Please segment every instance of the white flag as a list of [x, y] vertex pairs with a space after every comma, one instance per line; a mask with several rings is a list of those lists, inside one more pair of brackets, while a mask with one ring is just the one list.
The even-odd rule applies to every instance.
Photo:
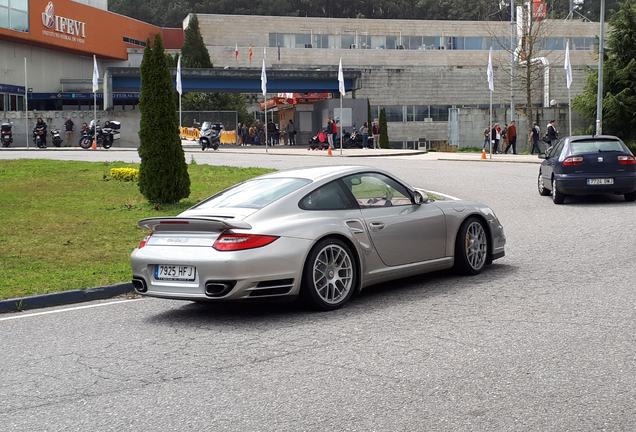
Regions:
[[266, 48], [268, 47], [264, 46], [264, 57], [262, 58], [267, 59], [267, 50]]
[[567, 86], [568, 90], [570, 88], [572, 81], [572, 70], [570, 62], [569, 45], [569, 41], [568, 39], [566, 47], [565, 60], [564, 68], [566, 72], [566, 76]]
[[179, 57], [177, 67], [176, 85], [176, 89], [180, 96], [181, 94], [182, 96], [182, 89], [181, 70], [181, 57]]
[[487, 79], [489, 87], [489, 89], [492, 93], [494, 90], [494, 77], [492, 65], [492, 47], [489, 52], [489, 56], [487, 74]]
[[98, 84], [99, 78], [99, 73], [98, 69], [95, 54], [94, 57], [94, 67], [92, 81], [92, 89], [94, 93], [98, 91], [99, 87], [99, 82]]
[[341, 58], [340, 58], [338, 74], [339, 90], [342, 96], [344, 96], [346, 92], [345, 87], [343, 71]]
[[263, 59], [262, 73], [261, 76], [261, 87], [263, 96], [266, 96], [267, 90], [267, 80], [265, 64], [265, 59]]

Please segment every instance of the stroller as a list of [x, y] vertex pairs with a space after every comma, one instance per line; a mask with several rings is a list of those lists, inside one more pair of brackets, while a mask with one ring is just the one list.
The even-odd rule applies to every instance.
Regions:
[[327, 148], [328, 146], [328, 142], [327, 138], [326, 131], [322, 131], [313, 137], [309, 139], [309, 146], [308, 150], [323, 150]]

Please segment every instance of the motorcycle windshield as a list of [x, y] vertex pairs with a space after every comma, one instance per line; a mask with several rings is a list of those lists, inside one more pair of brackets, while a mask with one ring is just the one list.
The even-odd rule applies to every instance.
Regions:
[[203, 131], [207, 130], [211, 128], [211, 123], [209, 122], [204, 122], [201, 128], [202, 132]]

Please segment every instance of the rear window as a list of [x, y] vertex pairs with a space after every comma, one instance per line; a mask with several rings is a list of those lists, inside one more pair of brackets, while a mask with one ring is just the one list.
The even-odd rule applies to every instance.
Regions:
[[213, 196], [193, 207], [197, 209], [227, 208], [262, 208], [308, 184], [311, 180], [294, 178], [272, 178], [268, 179], [258, 179], [245, 182], [223, 191]]
[[585, 153], [606, 152], [623, 152], [624, 149], [620, 141], [612, 140], [588, 140], [584, 141], [574, 141], [570, 143], [571, 150], [570, 154], [573, 155]]

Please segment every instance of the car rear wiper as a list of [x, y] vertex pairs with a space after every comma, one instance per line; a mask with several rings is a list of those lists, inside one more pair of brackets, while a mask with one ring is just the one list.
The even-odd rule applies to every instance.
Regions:
[[602, 152], [623, 152], [620, 150], [604, 150], [600, 149], [597, 151]]

